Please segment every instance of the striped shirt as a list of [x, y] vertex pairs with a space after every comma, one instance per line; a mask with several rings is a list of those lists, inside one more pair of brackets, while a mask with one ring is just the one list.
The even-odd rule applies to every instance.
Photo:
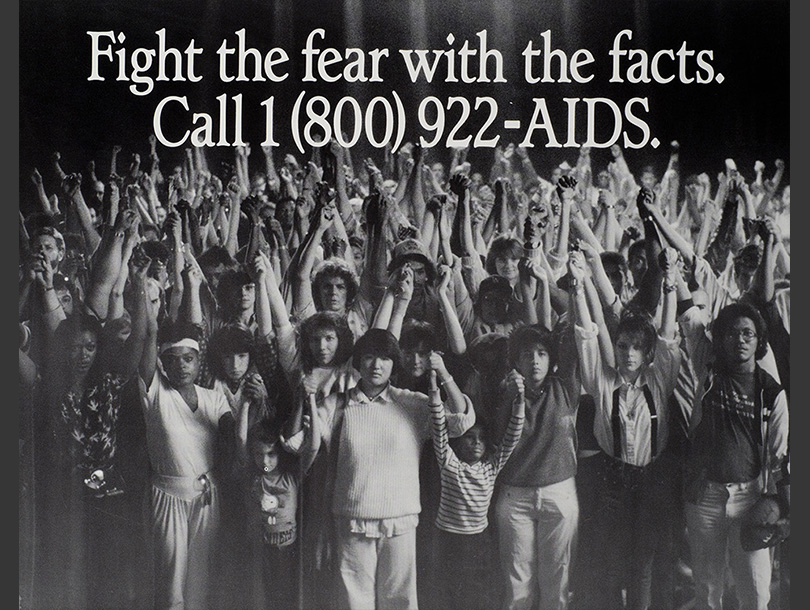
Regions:
[[431, 429], [434, 447], [441, 471], [441, 487], [440, 504], [435, 524], [440, 530], [460, 534], [475, 534], [483, 532], [488, 526], [487, 515], [493, 493], [496, 477], [506, 463], [520, 439], [524, 417], [513, 412], [509, 421], [503, 438], [493, 455], [473, 464], [468, 464], [460, 460], [449, 445], [447, 423], [444, 407], [440, 404], [431, 406]]

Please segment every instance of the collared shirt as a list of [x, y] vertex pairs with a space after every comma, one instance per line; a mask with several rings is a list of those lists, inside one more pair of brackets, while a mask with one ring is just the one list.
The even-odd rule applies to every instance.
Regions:
[[[629, 383], [613, 368], [602, 363], [597, 337], [599, 328], [593, 322], [590, 329], [575, 325], [576, 344], [580, 360], [582, 385], [586, 392], [594, 398], [596, 405], [594, 432], [600, 447], [604, 452], [635, 466], [645, 466], [652, 461], [652, 416], [644, 392], [645, 385], [649, 388], [657, 420], [657, 449], [659, 453], [665, 448], [669, 429], [668, 421], [669, 399], [674, 390], [680, 366], [681, 356], [678, 340], [658, 339], [653, 361], [639, 376], [634, 383]], [[619, 414], [621, 446], [619, 454], [614, 445], [613, 414], [615, 390], [619, 390]]]

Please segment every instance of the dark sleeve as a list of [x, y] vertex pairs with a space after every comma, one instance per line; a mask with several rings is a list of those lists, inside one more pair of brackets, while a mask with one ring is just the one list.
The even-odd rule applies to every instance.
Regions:
[[255, 361], [257, 370], [261, 376], [268, 394], [269, 408], [269, 415], [272, 420], [282, 422], [286, 421], [293, 411], [293, 391], [289, 384], [281, 366], [276, 340], [268, 342], [260, 342], [255, 348]]

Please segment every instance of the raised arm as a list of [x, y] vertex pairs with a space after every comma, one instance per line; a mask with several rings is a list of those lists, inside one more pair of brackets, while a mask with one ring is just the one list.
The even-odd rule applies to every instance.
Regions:
[[458, 355], [465, 354], [467, 347], [464, 332], [457, 311], [449, 293], [449, 288], [453, 278], [453, 270], [445, 264], [440, 264], [437, 269], [439, 281], [437, 292], [439, 299], [439, 304], [448, 338], [448, 343], [452, 353]]
[[102, 241], [93, 257], [92, 266], [85, 302], [86, 309], [94, 314], [102, 321], [106, 320], [110, 301], [110, 295], [119, 274], [122, 261], [122, 252], [127, 229], [135, 222], [137, 215], [132, 209], [126, 209], [121, 212], [115, 226], [105, 228], [104, 235]]

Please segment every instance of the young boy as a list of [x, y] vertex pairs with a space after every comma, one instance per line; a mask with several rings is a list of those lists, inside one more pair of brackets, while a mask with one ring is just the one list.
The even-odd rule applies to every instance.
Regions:
[[460, 437], [449, 440], [445, 413], [436, 379], [435, 369], [431, 369], [429, 393], [434, 450], [441, 470], [441, 492], [439, 509], [435, 524], [438, 529], [438, 564], [444, 572], [441, 579], [443, 592], [442, 607], [463, 610], [491, 608], [496, 601], [490, 598], [491, 554], [494, 546], [487, 516], [497, 475], [511, 455], [521, 436], [525, 410], [524, 393], [518, 393], [512, 405], [511, 417], [502, 441], [494, 452], [487, 451], [485, 429], [477, 423]]

